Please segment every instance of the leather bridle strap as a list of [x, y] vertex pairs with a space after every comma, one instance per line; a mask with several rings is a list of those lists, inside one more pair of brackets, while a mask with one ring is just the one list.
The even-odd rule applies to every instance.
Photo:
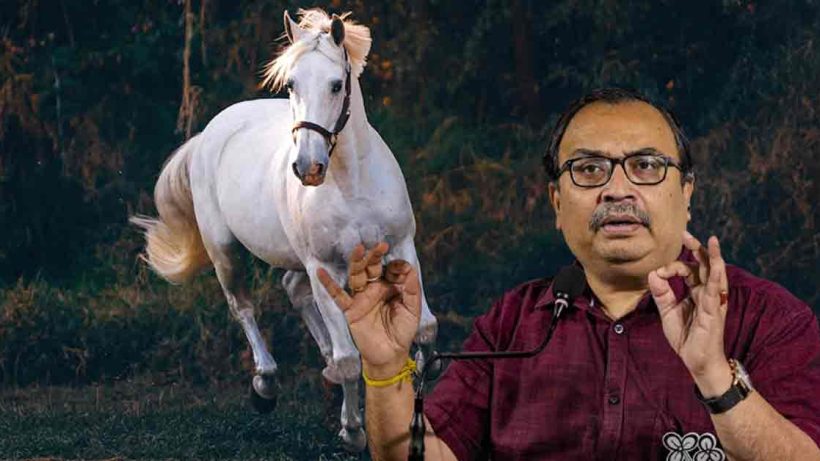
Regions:
[[350, 117], [351, 74], [351, 66], [346, 49], [344, 49], [344, 54], [346, 71], [345, 92], [341, 113], [334, 126], [333, 131], [329, 131], [325, 128], [317, 124], [307, 121], [299, 121], [295, 123], [292, 129], [292, 133], [295, 143], [295, 135], [297, 130], [302, 129], [308, 129], [316, 132], [323, 136], [330, 146], [328, 156], [331, 156], [335, 148], [338, 135], [345, 127]]

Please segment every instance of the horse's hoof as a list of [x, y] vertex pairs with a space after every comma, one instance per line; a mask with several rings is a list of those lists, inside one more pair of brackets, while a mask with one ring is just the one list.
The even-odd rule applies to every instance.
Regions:
[[343, 427], [338, 434], [341, 439], [344, 447], [347, 451], [357, 453], [363, 451], [366, 447], [367, 443], [366, 434], [363, 428], [349, 429]]
[[252, 407], [260, 414], [267, 414], [273, 411], [277, 404], [277, 394], [275, 384], [272, 383], [264, 385], [265, 394], [261, 394], [257, 389], [257, 378], [267, 381], [272, 379], [266, 379], [256, 375], [250, 388], [250, 402]]
[[342, 384], [344, 381], [343, 377], [336, 366], [328, 365], [322, 370], [323, 377], [328, 381], [334, 384]]
[[268, 399], [272, 399], [276, 397], [278, 393], [277, 390], [277, 384], [274, 376], [270, 375], [262, 375], [258, 374], [253, 377], [252, 384], [253, 388], [260, 397]]

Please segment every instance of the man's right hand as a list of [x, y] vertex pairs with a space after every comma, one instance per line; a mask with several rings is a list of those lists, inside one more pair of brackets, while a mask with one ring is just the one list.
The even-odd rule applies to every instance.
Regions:
[[421, 308], [420, 283], [416, 270], [408, 262], [401, 260], [391, 261], [386, 267], [382, 267], [382, 258], [389, 248], [387, 243], [382, 242], [366, 252], [362, 244], [355, 247], [349, 259], [348, 282], [352, 295], [345, 291], [321, 267], [317, 271], [318, 278], [340, 309], [345, 313], [352, 336], [361, 355], [363, 369], [369, 378], [377, 380], [386, 379], [396, 375], [405, 364], [419, 325]]

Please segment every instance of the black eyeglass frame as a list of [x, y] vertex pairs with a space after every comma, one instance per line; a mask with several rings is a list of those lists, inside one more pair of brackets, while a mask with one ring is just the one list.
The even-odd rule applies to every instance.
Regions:
[[[662, 183], [667, 177], [669, 166], [675, 167], [684, 174], [682, 166], [677, 162], [666, 155], [644, 152], [636, 152], [620, 158], [613, 158], [601, 155], [586, 155], [570, 159], [565, 162], [558, 171], [555, 177], [558, 178], [565, 172], [569, 171], [572, 182], [577, 186], [583, 188], [595, 188], [604, 186], [610, 181], [617, 165], [620, 165], [624, 172], [626, 178], [632, 183], [636, 185], [656, 185]], [[662, 160], [664, 164], [664, 173], [660, 180], [656, 182], [645, 183], [634, 181], [630, 176], [625, 167], [625, 162], [629, 159], [639, 156], [644, 157], [654, 157]], [[608, 161], [610, 165], [609, 173], [605, 181], [600, 184], [594, 185], [582, 185], [577, 182], [571, 170], [573, 162], [589, 159], [602, 159]]]

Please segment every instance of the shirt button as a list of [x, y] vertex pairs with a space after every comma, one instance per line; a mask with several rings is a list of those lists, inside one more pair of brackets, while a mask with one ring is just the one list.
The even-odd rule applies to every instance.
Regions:
[[613, 395], [608, 398], [608, 402], [612, 405], [617, 405], [620, 401], [620, 400], [619, 396], [615, 395]]
[[619, 323], [614, 325], [614, 329], [615, 333], [619, 335], [623, 334], [624, 330], [624, 328], [622, 324]]

